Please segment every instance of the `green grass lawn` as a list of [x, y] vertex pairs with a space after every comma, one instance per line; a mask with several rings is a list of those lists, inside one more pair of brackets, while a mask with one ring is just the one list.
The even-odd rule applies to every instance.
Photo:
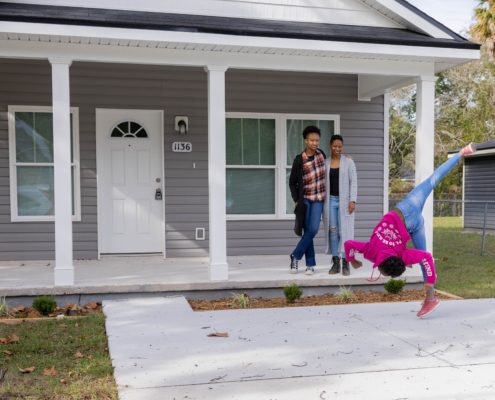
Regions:
[[465, 298], [478, 298], [495, 297], [495, 235], [486, 235], [485, 254], [482, 258], [480, 254], [481, 248], [481, 235], [474, 233], [464, 233], [462, 227], [462, 219], [457, 217], [435, 217], [434, 222], [434, 254], [438, 277], [437, 288]]
[[[82, 318], [61, 320], [31, 321], [13, 325], [0, 324], [0, 339], [15, 334], [19, 339], [18, 343], [0, 344], [0, 369], [6, 372], [4, 379], [0, 381], [0, 400], [14, 399], [37, 400], [104, 400], [117, 399], [117, 391], [107, 347], [107, 340], [104, 325], [104, 315], [95, 313]], [[47, 376], [43, 374], [44, 370], [54, 367], [55, 376]], [[35, 367], [32, 373], [21, 373], [19, 369]], [[4, 374], [0, 371], [0, 377]]]

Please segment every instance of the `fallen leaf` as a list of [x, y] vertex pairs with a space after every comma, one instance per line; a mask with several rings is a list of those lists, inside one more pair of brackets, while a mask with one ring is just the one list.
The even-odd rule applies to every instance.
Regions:
[[61, 379], [59, 382], [62, 384], [66, 384], [67, 383], [65, 379]]
[[19, 372], [24, 373], [30, 373], [34, 371], [35, 369], [34, 365], [33, 367], [23, 368], [18, 368]]
[[98, 308], [98, 303], [96, 302], [91, 302], [87, 304], [86, 303], [85, 307], [91, 309], [93, 309], [94, 310]]
[[19, 342], [19, 338], [15, 333], [9, 336], [0, 338], [0, 344], [4, 344], [17, 343]]
[[11, 351], [5, 350], [2, 352], [8, 356], [11, 356], [13, 353]]
[[43, 375], [46, 376], [56, 376], [57, 374], [57, 372], [54, 366], [50, 367], [52, 368], [45, 368], [43, 372]]
[[79, 351], [75, 353], [74, 356], [74, 357], [78, 358], [82, 358], [85, 356], [80, 352]]
[[19, 338], [14, 332], [10, 337], [10, 343], [17, 343], [19, 342]]
[[448, 259], [449, 258], [445, 256], [444, 255], [441, 259], [442, 262], [446, 262]]
[[206, 336], [210, 337], [229, 337], [229, 336], [228, 332], [213, 332], [215, 333], [211, 333]]

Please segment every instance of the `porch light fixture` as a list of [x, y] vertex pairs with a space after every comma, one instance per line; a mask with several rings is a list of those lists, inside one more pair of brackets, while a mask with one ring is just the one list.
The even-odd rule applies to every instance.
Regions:
[[184, 116], [176, 116], [175, 119], [175, 131], [177, 131], [180, 135], [187, 134], [188, 128], [188, 117]]

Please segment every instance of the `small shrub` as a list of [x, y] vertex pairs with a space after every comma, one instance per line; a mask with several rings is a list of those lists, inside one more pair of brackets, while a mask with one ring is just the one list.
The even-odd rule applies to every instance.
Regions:
[[344, 303], [348, 303], [354, 301], [356, 298], [356, 296], [352, 290], [348, 288], [344, 287], [340, 287], [339, 291], [336, 294], [337, 299], [341, 302]]
[[290, 284], [292, 285], [285, 286], [283, 290], [286, 299], [288, 303], [293, 303], [301, 297], [303, 293], [303, 290], [296, 284]]
[[245, 293], [234, 293], [233, 292], [232, 297], [231, 307], [236, 308], [249, 308], [250, 304], [250, 297]]
[[43, 315], [48, 315], [54, 312], [57, 306], [57, 304], [54, 295], [49, 295], [51, 296], [39, 296], [34, 299], [33, 302], [32, 306], [39, 312]]
[[10, 315], [8, 303], [5, 296], [1, 297], [0, 298], [0, 317], [9, 317]]
[[388, 292], [393, 294], [397, 294], [401, 292], [403, 289], [405, 285], [406, 281], [402, 279], [394, 279], [392, 278], [384, 284], [384, 289]]

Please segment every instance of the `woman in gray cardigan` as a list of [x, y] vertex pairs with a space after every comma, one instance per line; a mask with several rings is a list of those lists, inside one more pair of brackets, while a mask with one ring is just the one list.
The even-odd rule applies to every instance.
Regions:
[[342, 260], [342, 271], [343, 275], [350, 275], [350, 271], [348, 263], [345, 259], [343, 245], [345, 241], [354, 239], [354, 223], [355, 209], [357, 197], [357, 177], [356, 168], [353, 160], [342, 154], [343, 146], [343, 138], [339, 135], [332, 135], [329, 146], [331, 155], [326, 161], [326, 200], [324, 206], [324, 227], [328, 227], [328, 235], [326, 235], [326, 253], [332, 255], [332, 266], [328, 274], [335, 274], [340, 273]]

